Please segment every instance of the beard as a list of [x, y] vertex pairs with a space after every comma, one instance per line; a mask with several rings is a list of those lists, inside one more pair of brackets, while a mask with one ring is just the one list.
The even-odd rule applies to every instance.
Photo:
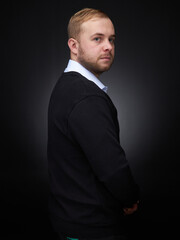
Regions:
[[[112, 54], [110, 52], [102, 54], [98, 57], [93, 57], [89, 55], [87, 55], [85, 51], [80, 47], [79, 49], [79, 53], [78, 62], [88, 70], [94, 74], [94, 75], [98, 77], [104, 72], [109, 70], [113, 62], [114, 58]], [[109, 59], [104, 59], [107, 57]]]

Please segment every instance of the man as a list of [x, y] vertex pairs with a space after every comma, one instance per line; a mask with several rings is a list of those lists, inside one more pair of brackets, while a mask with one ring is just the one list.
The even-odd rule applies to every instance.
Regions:
[[69, 22], [68, 29], [68, 33], [69, 37], [68, 44], [70, 51], [70, 60], [67, 67], [55, 86], [50, 100], [48, 116], [48, 155], [51, 193], [49, 205], [50, 213], [52, 224], [60, 239], [73, 239], [88, 240], [101, 239], [106, 240], [121, 239], [124, 231], [124, 221], [127, 215], [131, 214], [137, 210], [138, 198], [138, 188], [133, 179], [124, 151], [120, 145], [119, 134], [119, 128], [116, 109], [106, 92], [108, 90], [98, 79], [101, 74], [109, 69], [113, 62], [114, 56], [114, 50], [115, 32], [113, 24], [106, 14], [98, 10], [86, 8], [73, 15]]

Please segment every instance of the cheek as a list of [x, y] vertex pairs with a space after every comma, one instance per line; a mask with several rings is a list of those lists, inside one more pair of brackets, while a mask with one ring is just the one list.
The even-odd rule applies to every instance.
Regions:
[[82, 57], [86, 59], [89, 61], [96, 61], [94, 60], [98, 59], [99, 56], [101, 52], [101, 48], [99, 45], [99, 48], [96, 44], [96, 46], [93, 44], [89, 42], [84, 41], [80, 46], [79, 50], [79, 54], [81, 55], [80, 57], [84, 56]]
[[111, 51], [111, 54], [114, 58], [115, 54], [115, 50], [114, 47]]
[[96, 48], [92, 46], [88, 45], [89, 46], [85, 46], [84, 50], [83, 48], [84, 55], [85, 55], [90, 59], [96, 59], [99, 55], [99, 51], [100, 53], [99, 49]]

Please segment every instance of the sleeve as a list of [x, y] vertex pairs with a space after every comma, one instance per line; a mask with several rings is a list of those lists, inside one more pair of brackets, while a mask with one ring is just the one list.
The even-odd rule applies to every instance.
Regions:
[[138, 187], [134, 181], [130, 168], [126, 159], [124, 151], [120, 145], [119, 140], [119, 130], [117, 130], [117, 126], [115, 123], [111, 108], [107, 100], [101, 97], [97, 96], [92, 96], [84, 99], [75, 106], [71, 113], [69, 117], [69, 130], [73, 138], [76, 142], [81, 148], [88, 160], [97, 178], [104, 184], [114, 197], [120, 201], [122, 205], [127, 207], [130, 206], [138, 200]]

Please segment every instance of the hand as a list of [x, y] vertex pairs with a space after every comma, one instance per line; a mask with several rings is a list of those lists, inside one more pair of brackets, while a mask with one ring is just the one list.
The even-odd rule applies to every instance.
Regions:
[[130, 215], [137, 211], [138, 207], [139, 200], [137, 203], [133, 204], [134, 205], [130, 208], [123, 208], [124, 213], [125, 217], [126, 215]]

